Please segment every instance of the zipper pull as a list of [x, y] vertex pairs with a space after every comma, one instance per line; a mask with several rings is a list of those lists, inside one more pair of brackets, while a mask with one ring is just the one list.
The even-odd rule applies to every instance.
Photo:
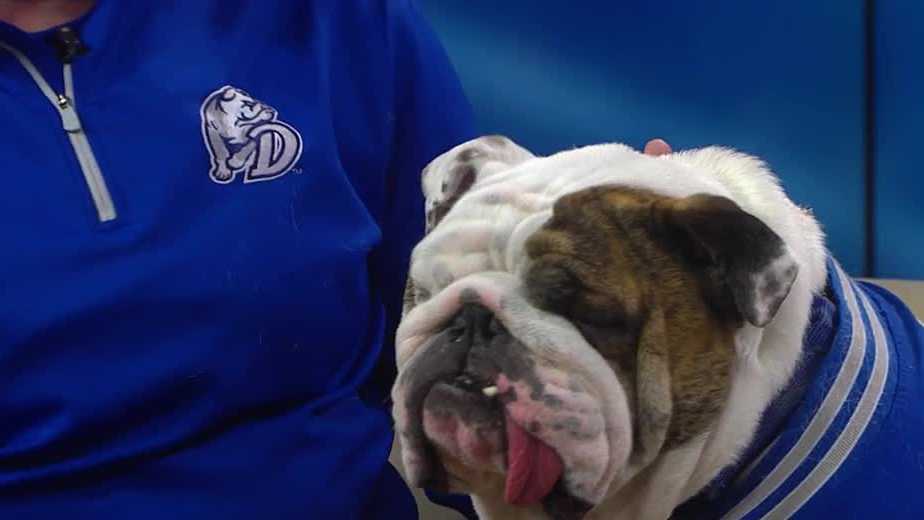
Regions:
[[62, 120], [63, 129], [70, 133], [82, 132], [82, 126], [72, 101], [65, 94], [57, 94], [57, 102], [56, 104]]

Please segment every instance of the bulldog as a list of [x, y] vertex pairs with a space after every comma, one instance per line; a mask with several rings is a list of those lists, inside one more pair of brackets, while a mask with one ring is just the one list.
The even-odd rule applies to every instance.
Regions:
[[[902, 304], [880, 289], [852, 282], [828, 255], [819, 222], [787, 197], [775, 176], [757, 158], [715, 147], [651, 157], [619, 144], [594, 145], [539, 158], [505, 137], [488, 136], [460, 145], [432, 161], [423, 172], [428, 234], [413, 250], [405, 315], [396, 335], [398, 378], [393, 389], [393, 413], [406, 471], [412, 484], [470, 494], [481, 519], [579, 519], [748, 518], [863, 514], [852, 499], [867, 491], [872, 473], [887, 481], [891, 494], [907, 490], [911, 496], [877, 505], [869, 512], [908, 518], [924, 512], [924, 500], [911, 483], [924, 476], [924, 442], [894, 441], [924, 434], [924, 406], [897, 402], [899, 374], [904, 372], [911, 396], [924, 391], [921, 363], [924, 331]], [[840, 469], [866, 463], [869, 473], [839, 474]]]

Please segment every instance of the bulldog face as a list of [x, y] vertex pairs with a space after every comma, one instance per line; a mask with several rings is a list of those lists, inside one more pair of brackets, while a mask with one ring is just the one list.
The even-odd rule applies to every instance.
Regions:
[[[620, 149], [610, 182], [595, 184], [596, 163], [570, 161], [562, 173], [583, 181], [549, 189], [548, 160], [526, 157], [497, 173], [466, 182], [466, 193], [452, 195], [454, 208], [441, 211], [444, 221], [415, 251], [412, 281], [424, 287], [419, 303], [405, 318], [398, 333], [399, 377], [393, 392], [394, 412], [407, 468], [414, 484], [474, 494], [482, 510], [496, 514], [579, 519], [660, 455], [705, 432], [715, 422], [727, 398], [735, 353], [734, 334], [745, 325], [762, 327], [772, 319], [798, 271], [780, 237], [725, 196], [705, 194], [676, 195], [620, 184], [619, 158], [627, 169], [639, 169], [637, 154]], [[443, 163], [486, 156], [457, 149]], [[657, 175], [656, 159], [641, 161]]]
[[727, 198], [701, 194], [683, 198], [661, 196], [647, 190], [610, 186], [591, 188], [562, 197], [556, 202], [552, 218], [527, 241], [525, 250], [530, 262], [523, 281], [532, 304], [569, 319], [608, 363], [631, 398], [635, 437], [634, 456], [647, 460], [700, 434], [716, 419], [729, 389], [731, 365], [735, 357], [734, 334], [747, 322], [759, 326], [765, 325], [787, 294], [797, 272], [796, 265], [788, 262], [781, 273], [773, 264], [786, 253], [780, 238], [766, 226]]

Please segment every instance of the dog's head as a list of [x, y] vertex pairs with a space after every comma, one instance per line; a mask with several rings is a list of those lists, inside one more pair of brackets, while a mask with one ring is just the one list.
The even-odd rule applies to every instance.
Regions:
[[256, 125], [276, 119], [276, 110], [258, 101], [242, 90], [232, 87], [224, 87], [210, 96], [204, 104], [204, 123], [208, 129], [217, 133], [227, 144], [239, 146], [248, 143], [252, 138], [250, 132]]
[[[430, 182], [429, 198], [437, 185], [450, 206], [438, 209], [438, 227], [415, 249], [411, 277], [417, 291], [417, 304], [404, 319], [398, 334], [399, 379], [393, 391], [394, 412], [409, 475], [415, 483], [471, 493], [495, 510], [530, 511], [556, 518], [579, 518], [657, 458], [705, 433], [716, 422], [728, 397], [736, 351], [736, 333], [745, 327], [764, 327], [773, 319], [796, 279], [800, 267], [784, 240], [765, 223], [736, 204], [727, 186], [678, 157], [651, 158], [617, 145], [580, 149], [541, 159], [522, 154], [492, 155], [502, 141], [466, 143], [438, 159], [440, 182]], [[474, 159], [495, 165], [485, 174], [471, 165]], [[477, 177], [463, 182], [453, 182], [459, 173]], [[445, 186], [458, 187], [465, 192], [445, 194]]]

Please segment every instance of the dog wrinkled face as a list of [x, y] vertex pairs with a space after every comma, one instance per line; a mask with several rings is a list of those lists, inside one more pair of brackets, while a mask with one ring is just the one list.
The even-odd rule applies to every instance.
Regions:
[[717, 417], [729, 391], [735, 332], [746, 322], [761, 326], [771, 319], [793, 283], [798, 270], [780, 239], [768, 227], [726, 198], [700, 195], [680, 199], [664, 197], [645, 190], [616, 187], [595, 187], [563, 197], [555, 205], [553, 217], [527, 241], [526, 252], [531, 261], [523, 281], [535, 306], [569, 318], [611, 365], [634, 405], [635, 463], [643, 463], [703, 432]]
[[[725, 197], [701, 194], [674, 197], [627, 186], [603, 185], [561, 192], [565, 184], [533, 185], [532, 169], [544, 166], [538, 162], [529, 168], [507, 171], [491, 181], [478, 180], [434, 234], [443, 233], [416, 249], [415, 281], [427, 294], [405, 317], [398, 334], [399, 377], [392, 393], [405, 466], [414, 484], [474, 494], [494, 517], [507, 517], [521, 511], [558, 519], [579, 519], [661, 455], [707, 432], [719, 416], [729, 394], [737, 333], [745, 326], [765, 326], [773, 317], [797, 275], [796, 264], [782, 240], [764, 224]], [[510, 211], [494, 213], [477, 205], [498, 193], [515, 194], [518, 181], [527, 204], [510, 195]], [[640, 170], [659, 166], [651, 159], [637, 160], [628, 149], [612, 149], [625, 164]], [[518, 243], [512, 226], [541, 218]], [[586, 179], [587, 172], [573, 171], [564, 179]]]
[[[603, 414], [598, 397], [564, 365], [559, 366], [530, 352], [474, 294], [468, 294], [461, 309], [438, 334], [434, 335], [399, 375], [398, 387], [404, 387], [406, 410], [414, 416], [405, 421], [417, 431], [402, 431], [402, 443], [426, 454], [423, 486], [496, 497], [510, 504], [543, 509], [557, 518], [579, 518], [592, 506], [568, 492], [563, 482], [566, 462], [574, 472], [600, 464], [599, 455], [608, 453]], [[567, 454], [567, 462], [559, 454]]]
[[523, 281], [534, 304], [570, 319], [609, 363], [630, 397], [630, 404], [634, 406], [634, 463], [646, 463], [660, 452], [676, 446], [703, 432], [721, 410], [730, 383], [730, 368], [734, 357], [733, 334], [742, 321], [721, 289], [711, 284], [695, 257], [663, 229], [659, 229], [657, 213], [669, 200], [645, 191], [622, 188], [594, 188], [561, 198], [556, 204], [553, 217], [527, 242], [526, 251], [531, 261]]

